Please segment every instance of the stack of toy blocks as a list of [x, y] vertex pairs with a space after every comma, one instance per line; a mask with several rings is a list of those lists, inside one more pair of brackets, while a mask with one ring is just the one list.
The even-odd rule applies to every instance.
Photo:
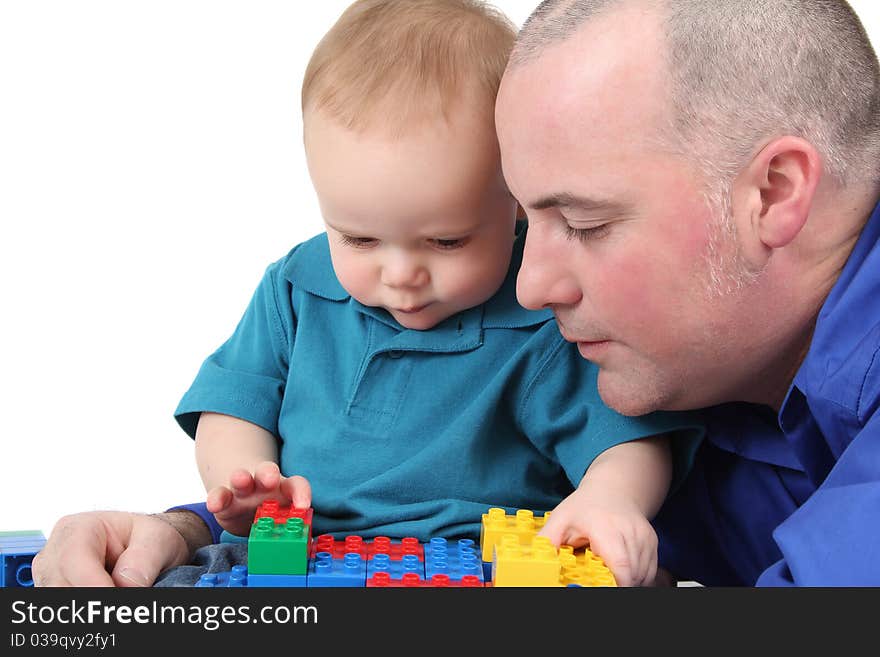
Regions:
[[266, 502], [257, 510], [248, 540], [248, 566], [236, 566], [231, 572], [203, 575], [196, 587], [394, 587], [413, 588], [436, 587], [559, 587], [616, 586], [613, 576], [605, 564], [587, 548], [554, 547], [548, 538], [537, 535], [549, 517], [549, 513], [537, 518], [531, 510], [518, 510], [511, 516], [502, 508], [493, 508], [483, 515], [479, 547], [470, 538], [452, 541], [436, 536], [424, 545], [411, 536], [396, 541], [384, 536], [369, 540], [353, 534], [339, 539], [327, 533], [311, 539], [312, 510], [278, 506], [278, 502]]
[[46, 540], [42, 532], [38, 530], [29, 530], [27, 531], [14, 531], [0, 532], [0, 587], [34, 587], [31, 571], [31, 564], [34, 557], [45, 545]]
[[492, 587], [617, 586], [613, 575], [601, 559], [586, 548], [576, 548], [564, 545], [557, 549], [547, 537], [537, 535], [550, 516], [549, 512], [540, 517], [535, 517], [533, 511], [519, 509], [514, 515], [508, 515], [502, 508], [492, 508], [482, 517], [481, 536], [481, 550], [484, 566], [490, 565]]
[[291, 505], [283, 506], [274, 500], [267, 500], [257, 509], [248, 539], [247, 587], [306, 587], [309, 564], [309, 547], [311, 540], [312, 508], [298, 509]]

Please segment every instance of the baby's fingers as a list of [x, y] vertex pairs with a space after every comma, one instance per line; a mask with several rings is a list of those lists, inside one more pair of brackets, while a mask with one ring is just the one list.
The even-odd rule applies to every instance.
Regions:
[[280, 487], [281, 493], [291, 499], [295, 508], [307, 508], [311, 506], [312, 496], [311, 488], [308, 480], [299, 475], [295, 475], [282, 480]]
[[282, 479], [279, 467], [276, 462], [267, 461], [257, 465], [254, 471], [254, 478], [256, 485], [256, 491], [260, 494], [272, 493], [278, 489]]
[[592, 551], [602, 559], [614, 575], [617, 585], [623, 587], [633, 586], [633, 567], [637, 553], [630, 550], [622, 534], [616, 531], [613, 534], [595, 538], [590, 541]]
[[239, 498], [245, 498], [253, 494], [256, 488], [254, 476], [247, 470], [242, 468], [232, 472], [230, 476], [230, 485], [234, 497]]
[[218, 513], [229, 507], [233, 500], [233, 494], [231, 490], [224, 486], [217, 486], [208, 493], [206, 501], [207, 510], [211, 513]]

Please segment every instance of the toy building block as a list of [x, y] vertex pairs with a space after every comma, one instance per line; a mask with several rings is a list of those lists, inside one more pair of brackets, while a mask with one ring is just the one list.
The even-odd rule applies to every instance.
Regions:
[[261, 517], [271, 517], [276, 524], [285, 524], [289, 518], [301, 518], [307, 529], [307, 538], [310, 543], [312, 539], [311, 529], [313, 522], [313, 510], [311, 507], [305, 508], [297, 508], [292, 505], [281, 505], [278, 500], [265, 500], [257, 509], [255, 513], [253, 524], [256, 524]]
[[581, 548], [575, 549], [570, 546], [562, 545], [559, 550], [559, 554], [562, 569], [560, 582], [562, 586], [597, 587], [617, 587], [616, 581], [613, 574], [601, 558], [587, 548]]
[[38, 530], [27, 530], [25, 531], [14, 531], [0, 532], [0, 587], [33, 587], [34, 583], [31, 571], [31, 564], [34, 557], [45, 545], [46, 540], [42, 532]]
[[558, 552], [549, 539], [543, 536], [536, 536], [530, 545], [521, 545], [518, 535], [510, 534], [502, 536], [500, 542], [495, 547], [495, 556], [493, 560], [492, 582], [495, 587], [560, 587], [561, 561]]
[[377, 572], [368, 578], [366, 583], [366, 587], [371, 588], [422, 588], [426, 583], [424, 578], [420, 577], [415, 573], [406, 573], [402, 578], [394, 578], [387, 572]]
[[483, 587], [484, 583], [481, 578], [474, 575], [464, 575], [458, 580], [454, 580], [443, 574], [436, 574], [429, 578], [423, 586], [430, 587], [459, 587], [464, 588], [479, 587]]
[[366, 567], [367, 561], [358, 553], [347, 553], [343, 559], [334, 559], [329, 552], [318, 552], [314, 559], [310, 560], [307, 583], [307, 587], [366, 587]]
[[252, 575], [258, 574], [281, 575], [305, 575], [308, 570], [308, 542], [305, 525], [302, 518], [292, 517], [286, 520], [285, 524], [276, 524], [271, 517], [261, 517], [251, 528], [248, 544], [248, 572]]
[[397, 560], [391, 559], [390, 555], [386, 554], [377, 554], [372, 559], [367, 560], [366, 577], [370, 578], [379, 573], [387, 573], [391, 579], [397, 580], [402, 579], [407, 575], [415, 575], [421, 580], [425, 580], [425, 564], [414, 554], [403, 555], [401, 559]]
[[532, 540], [543, 527], [546, 521], [550, 516], [549, 512], [537, 518], [532, 510], [518, 509], [514, 515], [506, 514], [505, 509], [495, 507], [489, 509], [487, 513], [482, 515], [481, 532], [480, 536], [481, 558], [483, 562], [491, 562], [493, 558], [493, 549], [503, 536], [509, 534], [517, 536], [522, 545], [527, 546], [531, 544]]
[[367, 545], [368, 549], [367, 558], [370, 559], [377, 554], [386, 554], [393, 560], [398, 560], [402, 559], [404, 555], [415, 554], [420, 560], [424, 561], [424, 548], [417, 538], [413, 537], [404, 537], [399, 541], [390, 539], [389, 537], [379, 536], [368, 542]]
[[446, 539], [434, 536], [424, 548], [425, 558], [425, 579], [430, 579], [435, 575], [444, 575], [456, 581], [467, 575], [476, 577], [482, 582], [484, 577], [482, 564], [477, 555], [474, 541], [470, 539], [460, 539], [450, 547]]
[[474, 576], [465, 576], [459, 581], [451, 580], [447, 575], [437, 574], [429, 580], [421, 579], [413, 573], [407, 573], [400, 579], [391, 578], [387, 572], [378, 572], [368, 579], [366, 586], [370, 588], [406, 588], [475, 587], [483, 587], [484, 583]]
[[336, 539], [330, 534], [323, 534], [318, 536], [311, 542], [309, 552], [309, 557], [314, 557], [317, 553], [324, 552], [330, 553], [336, 559], [343, 559], [345, 554], [350, 553], [357, 553], [367, 560], [369, 550], [367, 544], [361, 536], [355, 535], [351, 535], [347, 536], [343, 539]]
[[296, 588], [306, 588], [308, 585], [308, 575], [285, 575], [263, 574], [252, 574], [248, 575], [247, 586], [250, 588], [275, 587]]
[[215, 573], [208, 573], [201, 575], [199, 579], [194, 586], [199, 587], [221, 588], [244, 587], [249, 586], [248, 580], [247, 567], [242, 565], [235, 565], [230, 571]]
[[312, 557], [319, 552], [330, 552], [334, 558], [341, 559], [346, 553], [356, 552], [368, 560], [379, 554], [386, 554], [393, 560], [400, 560], [405, 555], [414, 553], [421, 561], [425, 558], [422, 544], [415, 537], [406, 537], [401, 540], [393, 540], [387, 537], [378, 537], [368, 541], [357, 535], [346, 536], [342, 539], [335, 539], [332, 534], [323, 534], [316, 537], [310, 545], [309, 555]]

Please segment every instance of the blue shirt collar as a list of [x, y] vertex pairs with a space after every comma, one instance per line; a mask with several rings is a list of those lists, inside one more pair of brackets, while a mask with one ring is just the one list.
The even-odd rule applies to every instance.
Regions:
[[820, 310], [808, 353], [795, 376], [778, 415], [779, 426], [785, 434], [790, 448], [812, 481], [817, 484], [823, 480], [853, 437], [847, 428], [859, 425], [864, 420], [859, 415], [864, 381], [878, 349], [870, 336], [876, 329], [880, 312], [880, 207], [878, 204], [867, 221], [839, 277]]
[[859, 410], [869, 406], [861, 397], [865, 378], [877, 351], [876, 342], [870, 339], [880, 316], [880, 205], [868, 220], [839, 277], [821, 308], [807, 355], [796, 374], [778, 414], [774, 414], [766, 407], [743, 403], [725, 404], [708, 409], [709, 440], [721, 448], [750, 459], [804, 472], [815, 485], [823, 481], [839, 456], [851, 441], [854, 428], [860, 424]]
[[[477, 330], [493, 328], [518, 328], [532, 326], [552, 319], [553, 315], [549, 309], [534, 311], [523, 308], [516, 300], [516, 279], [521, 264], [526, 231], [526, 223], [519, 221], [510, 264], [505, 280], [493, 297], [480, 306], [463, 311], [439, 324], [431, 332], [448, 329], [460, 335], [463, 328]], [[332, 265], [327, 234], [323, 233], [297, 247], [283, 268], [283, 275], [295, 288], [330, 301], [351, 303], [360, 312], [399, 330], [404, 330], [385, 309], [362, 305], [352, 298], [339, 282]]]

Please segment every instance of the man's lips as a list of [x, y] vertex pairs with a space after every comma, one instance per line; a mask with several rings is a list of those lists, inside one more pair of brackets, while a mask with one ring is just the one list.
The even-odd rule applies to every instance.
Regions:
[[603, 354], [611, 343], [609, 340], [602, 340], [598, 341], [577, 341], [577, 347], [580, 354], [583, 358], [590, 360], [595, 360]]

